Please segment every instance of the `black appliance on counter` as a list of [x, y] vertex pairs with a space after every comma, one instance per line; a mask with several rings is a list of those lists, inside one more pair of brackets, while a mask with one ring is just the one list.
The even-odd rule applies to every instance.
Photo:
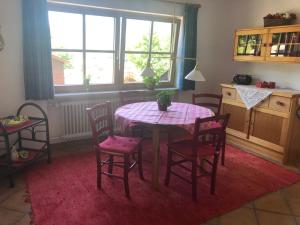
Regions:
[[233, 78], [233, 83], [241, 85], [250, 85], [252, 81], [252, 77], [251, 75], [243, 74], [236, 74]]

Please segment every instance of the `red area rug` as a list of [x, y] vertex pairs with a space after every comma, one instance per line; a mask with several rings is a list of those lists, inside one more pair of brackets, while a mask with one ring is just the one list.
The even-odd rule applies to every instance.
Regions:
[[244, 204], [261, 196], [292, 184], [300, 180], [300, 175], [287, 170], [277, 165], [237, 149], [231, 146], [227, 146], [226, 167], [219, 166], [215, 196], [209, 194], [209, 179], [203, 178], [199, 180], [199, 190], [198, 203], [193, 202], [191, 196], [191, 186], [175, 177], [171, 177], [170, 187], [166, 188], [163, 184], [163, 180], [165, 173], [166, 147], [162, 144], [161, 177], [161, 187], [159, 191], [153, 190], [150, 185], [151, 171], [151, 145], [146, 143], [144, 168], [146, 181], [141, 181], [138, 176], [137, 169], [131, 172], [129, 180], [130, 184], [131, 200], [125, 198], [123, 185], [121, 180], [104, 177], [104, 191], [96, 190], [96, 169], [94, 153], [86, 153], [54, 159], [52, 165], [40, 164], [33, 167], [27, 174], [27, 183], [33, 211], [34, 225], [155, 225], [198, 225], [207, 220], [239, 207]]

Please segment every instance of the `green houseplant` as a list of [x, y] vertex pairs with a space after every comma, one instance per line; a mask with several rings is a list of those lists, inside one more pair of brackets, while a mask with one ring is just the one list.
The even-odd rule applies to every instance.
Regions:
[[175, 93], [172, 91], [166, 90], [164, 91], [160, 91], [156, 96], [157, 100], [158, 108], [160, 111], [167, 111], [167, 108], [171, 105], [171, 101], [172, 95]]
[[150, 90], [154, 90], [157, 85], [158, 85], [160, 78], [157, 76], [152, 76], [154, 77], [150, 76], [152, 77], [145, 76], [144, 78], [143, 76], [143, 83], [145, 84], [146, 88]]
[[92, 75], [87, 75], [84, 79], [84, 84], [86, 91], [89, 91], [91, 76]]

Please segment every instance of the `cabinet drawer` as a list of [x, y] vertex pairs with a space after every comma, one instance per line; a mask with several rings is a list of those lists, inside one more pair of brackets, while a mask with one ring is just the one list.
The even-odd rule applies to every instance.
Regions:
[[275, 110], [284, 112], [288, 112], [290, 111], [291, 99], [289, 98], [277, 96], [271, 96], [270, 99], [269, 108]]
[[223, 98], [235, 100], [236, 98], [236, 91], [235, 89], [227, 88], [222, 88], [222, 90]]
[[265, 99], [259, 103], [256, 107], [261, 108], [268, 108], [269, 106], [269, 97]]

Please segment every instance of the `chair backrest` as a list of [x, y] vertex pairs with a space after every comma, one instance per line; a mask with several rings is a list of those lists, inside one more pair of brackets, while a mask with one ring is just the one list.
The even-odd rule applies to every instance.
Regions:
[[[205, 107], [207, 107], [211, 108], [214, 112], [216, 114], [220, 114], [221, 107], [223, 95], [222, 94], [220, 95], [214, 94], [205, 93], [201, 94], [193, 94], [192, 98], [193, 102], [193, 104]], [[214, 102], [206, 102], [210, 100], [207, 99], [210, 99]]]
[[99, 142], [100, 138], [104, 136], [104, 134], [108, 132], [108, 135], [113, 135], [113, 123], [112, 119], [111, 102], [107, 101], [106, 103], [100, 104], [95, 105], [90, 108], [86, 108], [86, 110], [92, 130], [94, 141], [96, 145]]
[[195, 127], [193, 137], [193, 145], [195, 148], [195, 154], [196, 152], [196, 147], [203, 142], [203, 136], [212, 135], [214, 136], [213, 140], [217, 150], [220, 148], [221, 140], [223, 137], [226, 131], [226, 127], [227, 127], [230, 116], [230, 114], [226, 114], [224, 115], [218, 115], [201, 119], [202, 118], [196, 118], [195, 125]]
[[120, 105], [124, 105], [138, 102], [149, 101], [154, 101], [155, 99], [155, 92], [153, 91], [146, 91], [142, 90], [144, 91], [125, 91], [119, 92], [119, 95]]

